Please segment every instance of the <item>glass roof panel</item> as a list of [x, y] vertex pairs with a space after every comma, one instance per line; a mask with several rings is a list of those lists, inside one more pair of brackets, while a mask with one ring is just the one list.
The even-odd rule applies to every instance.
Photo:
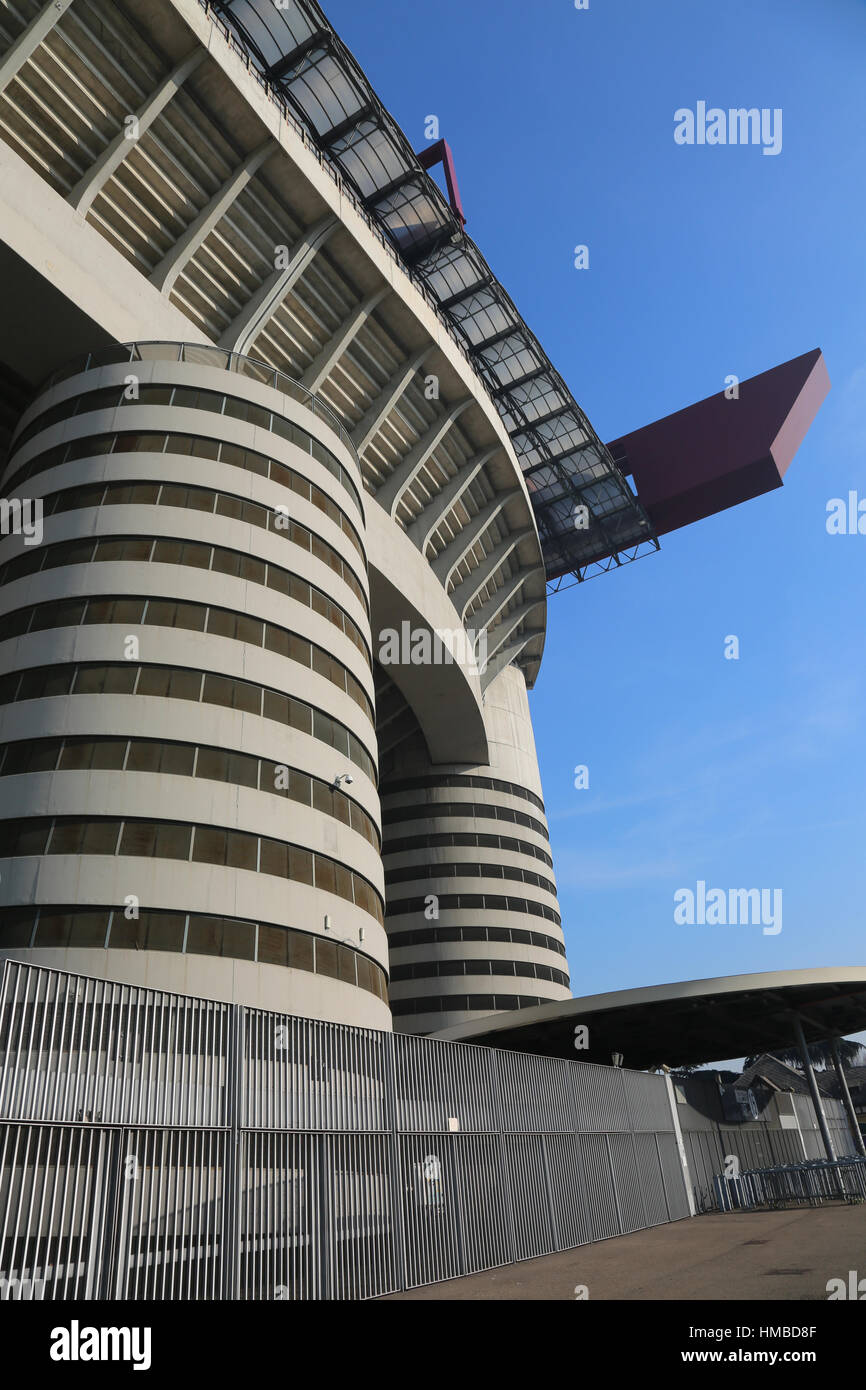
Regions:
[[405, 256], [419, 255], [440, 239], [449, 227], [449, 221], [438, 201], [430, 196], [417, 178], [413, 178], [391, 194], [375, 203], [376, 213]]
[[377, 190], [391, 183], [410, 167], [399, 149], [372, 118], [363, 121], [348, 134], [331, 144], [331, 153], [339, 157], [344, 170], [357, 186], [363, 198], [371, 198]]
[[290, 0], [287, 8], [270, 3], [263, 6], [259, 0], [222, 0], [217, 7], [243, 30], [260, 57], [264, 68], [271, 68], [283, 57], [310, 38], [319, 28], [306, 7]]
[[[213, 5], [230, 22], [255, 62], [272, 80], [370, 211], [415, 276], [425, 284], [458, 342], [462, 341], [511, 435], [515, 452], [528, 480], [550, 577], [617, 555], [611, 544], [628, 547], [653, 536], [645, 512], [555, 369], [450, 205], [372, 89], [364, 73], [312, 0], [216, 0]], [[573, 506], [583, 498], [600, 524], [582, 532], [573, 526]], [[540, 375], [509, 390], [509, 385], [535, 372]], [[616, 525], [608, 517], [616, 509]]]
[[290, 92], [293, 99], [301, 108], [317, 135], [324, 135], [352, 114], [360, 113], [364, 106], [363, 91], [352, 82], [349, 75], [330, 52], [319, 48], [299, 60], [297, 65], [281, 77], [280, 84]]
[[424, 267], [424, 277], [429, 287], [440, 302], [445, 301], [477, 284], [490, 275], [481, 258], [470, 255], [465, 246], [444, 246], [426, 261]]
[[471, 294], [462, 299], [449, 310], [450, 315], [472, 345], [476, 345], [514, 326], [515, 319], [501, 303], [493, 291], [486, 290]]

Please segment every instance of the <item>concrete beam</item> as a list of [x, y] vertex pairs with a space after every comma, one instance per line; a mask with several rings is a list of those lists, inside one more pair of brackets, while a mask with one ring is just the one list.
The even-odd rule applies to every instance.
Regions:
[[[533, 569], [525, 569], [521, 568], [482, 605], [472, 617], [472, 626], [474, 630], [479, 631], [490, 626], [502, 610], [518, 593], [528, 578], [538, 572]], [[522, 612], [521, 608], [516, 612]], [[488, 655], [493, 653], [489, 650]]]
[[494, 548], [483, 563], [464, 581], [452, 591], [450, 596], [464, 623], [467, 609], [483, 589], [492, 579], [500, 567], [523, 539], [533, 534], [529, 527], [509, 535]]
[[[487, 660], [491, 660], [533, 610], [546, 603], [544, 596], [524, 603], [505, 618], [490, 634], [488, 630], [487, 647]], [[473, 627], [478, 630], [483, 626], [479, 623], [476, 624], [473, 619]], [[532, 572], [527, 570], [522, 577], [526, 578]]]
[[339, 328], [308, 368], [301, 379], [301, 383], [313, 393], [317, 392], [349, 347], [354, 338], [374, 310], [390, 291], [390, 287], [386, 285], [363, 301]]
[[668, 1103], [674, 1131], [686, 1198], [690, 1216], [694, 1217], [696, 1213], [696, 1208], [693, 1183], [690, 1172], [678, 1111], [678, 1103], [670, 1073], [667, 1070], [663, 1072]]
[[[144, 276], [8, 145], [0, 140], [0, 186], [15, 189], [15, 198], [0, 199], [0, 243], [5, 249], [0, 267], [4, 289], [4, 311], [0, 321], [0, 336], [6, 357], [27, 380], [37, 383], [71, 356], [110, 342], [128, 342], [142, 338], [207, 344], [211, 341], [202, 329], [165, 298]], [[31, 325], [37, 320], [57, 325], [57, 333], [34, 334]]]
[[542, 629], [528, 629], [516, 641], [499, 650], [492, 659], [488, 657], [487, 662], [481, 675], [482, 692], [486, 692], [487, 688], [504, 669], [518, 658], [524, 649], [535, 636], [543, 635]]
[[358, 453], [363, 453], [390, 414], [409, 385], [416, 372], [433, 350], [432, 342], [405, 362], [393, 376], [352, 433], [352, 441]]
[[283, 299], [309, 267], [318, 252], [340, 225], [337, 217], [330, 214], [311, 227], [292, 250], [287, 266], [277, 270], [269, 277], [222, 335], [219, 345], [242, 354], [247, 353], [255, 340], [277, 310]]
[[404, 495], [459, 416], [473, 403], [472, 397], [466, 397], [455, 404], [429, 428], [377, 490], [376, 497], [380, 504], [391, 516], [395, 516]]
[[[464, 666], [461, 659], [421, 664], [411, 661], [411, 655], [401, 650], [399, 661], [382, 662], [386, 673], [416, 717], [433, 763], [462, 763], [485, 766], [489, 758], [488, 738], [481, 702], [481, 688], [478, 673], [468, 661]], [[404, 622], [412, 634], [428, 630], [431, 642], [435, 633], [456, 633], [460, 628], [459, 618], [452, 604], [431, 574], [429, 566], [402, 530], [394, 525], [379, 506], [367, 507], [367, 530], [374, 658], [381, 661], [385, 631], [393, 630], [402, 635]]]
[[267, 158], [279, 148], [269, 139], [251, 154], [230, 176], [159, 263], [150, 276], [150, 280], [165, 294], [169, 294], [177, 277], [192, 258]]
[[482, 509], [448, 546], [431, 563], [432, 569], [446, 589], [452, 573], [510, 501], [520, 495], [519, 489], [511, 489], [506, 492], [500, 493]]
[[12, 45], [0, 61], [0, 92], [4, 91], [71, 6], [73, 0], [49, 0]]
[[138, 138], [143, 135], [174, 97], [187, 78], [205, 59], [206, 51], [197, 46], [193, 53], [176, 66], [134, 114], [137, 121], [136, 136], [131, 138], [125, 128], [112, 140], [93, 165], [69, 193], [68, 200], [81, 215], [85, 215], [95, 198], [135, 146]]
[[415, 520], [407, 529], [407, 533], [419, 549], [424, 554], [431, 537], [446, 516], [459, 501], [463, 494], [478, 475], [486, 462], [499, 451], [496, 446], [475, 457], [462, 465], [453, 479], [434, 497], [430, 501]]

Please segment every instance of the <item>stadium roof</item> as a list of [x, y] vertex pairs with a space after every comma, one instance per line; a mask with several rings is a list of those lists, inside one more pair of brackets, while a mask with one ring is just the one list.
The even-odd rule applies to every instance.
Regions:
[[[267, 87], [311, 135], [324, 156], [335, 165], [365, 212], [384, 232], [485, 383], [509, 433], [532, 500], [549, 580], [573, 573], [579, 580], [658, 548], [658, 540], [645, 509], [473, 241], [465, 233], [460, 206], [452, 206], [370, 86], [362, 70], [313, 0], [283, 0], [278, 9], [273, 0], [211, 0], [211, 6], [233, 29]], [[575, 507], [587, 507], [589, 525], [575, 526]]]
[[[794, 1042], [793, 1018], [799, 1016], [807, 1042], [843, 1036], [866, 1029], [866, 967], [794, 970], [696, 980], [606, 993], [492, 1015], [434, 1033], [438, 1038], [610, 1064], [613, 1051], [623, 1054], [626, 1067], [642, 1069], [663, 1064], [672, 1066], [698, 1064], [771, 1051]], [[589, 1048], [575, 1051], [575, 1028], [582, 1023], [587, 1026]]]

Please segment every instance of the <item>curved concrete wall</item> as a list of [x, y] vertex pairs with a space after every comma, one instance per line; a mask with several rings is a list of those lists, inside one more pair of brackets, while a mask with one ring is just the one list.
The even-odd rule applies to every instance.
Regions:
[[517, 667], [508, 667], [491, 682], [484, 697], [490, 764], [473, 766], [432, 765], [421, 735], [401, 745], [383, 771], [381, 787], [392, 1004], [395, 1027], [401, 1031], [430, 1032], [490, 1013], [571, 997], [539, 774], [524, 677]]
[[5, 476], [16, 496], [41, 499], [45, 512], [42, 544], [11, 534], [0, 543], [0, 738], [2, 745], [0, 953], [74, 970], [366, 1026], [389, 1027], [371, 648], [362, 483], [355, 454], [320, 416], [272, 386], [210, 363], [165, 360], [156, 352], [151, 360], [84, 369], [44, 390], [21, 419]]

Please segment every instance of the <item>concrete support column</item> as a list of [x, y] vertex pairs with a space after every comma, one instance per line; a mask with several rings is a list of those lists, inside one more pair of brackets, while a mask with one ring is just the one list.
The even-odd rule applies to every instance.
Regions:
[[796, 1042], [799, 1048], [815, 1111], [827, 1156], [831, 1161], [835, 1160], [836, 1156], [825, 1114], [821, 1097], [818, 1087], [800, 1019], [796, 1015], [793, 1021]]
[[852, 1132], [857, 1150], [862, 1156], [866, 1157], [866, 1148], [849, 1089], [842, 1062], [838, 1038], [831, 1038], [830, 1044], [837, 1076], [839, 1080], [842, 1099]]
[[427, 1033], [468, 1021], [473, 1017], [567, 999], [571, 990], [525, 679], [517, 668], [509, 667], [488, 688], [484, 711], [489, 762], [482, 764], [434, 764], [420, 729], [406, 737], [380, 763], [383, 833], [392, 1012], [398, 1032]]
[[[98, 354], [41, 391], [23, 414], [3, 485], [29, 467], [28, 494], [50, 501], [38, 568], [19, 533], [2, 537], [0, 560], [27, 573], [4, 570], [0, 614], [30, 610], [42, 617], [29, 645], [2, 628], [2, 739], [18, 758], [14, 798], [0, 803], [3, 868], [0, 884], [0, 967], [7, 955], [67, 971], [387, 1032], [388, 943], [385, 928], [365, 527], [358, 460], [330, 424], [275, 386], [221, 366], [224, 352], [178, 354], [178, 343], [151, 343], [102, 363]], [[25, 857], [10, 836], [26, 823], [34, 828]], [[140, 386], [133, 401], [124, 395], [131, 360]], [[47, 825], [65, 835], [67, 848], [49, 848]], [[138, 909], [132, 919], [119, 907], [130, 894]]]
[[677, 1101], [672, 1080], [669, 1072], [663, 1071], [666, 1090], [677, 1148], [683, 1175], [683, 1179], [690, 1216], [696, 1216], [696, 1209], [693, 1184], [688, 1163], [677, 1107]]

